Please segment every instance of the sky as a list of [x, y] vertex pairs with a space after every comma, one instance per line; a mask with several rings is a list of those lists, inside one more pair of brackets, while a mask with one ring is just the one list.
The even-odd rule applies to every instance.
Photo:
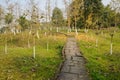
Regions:
[[[28, 5], [26, 1], [30, 1], [30, 0], [8, 0], [10, 1], [9, 5], [10, 4], [14, 2], [17, 2], [18, 1], [18, 2], [20, 6], [20, 8], [22, 8], [21, 11], [24, 11], [22, 12], [27, 11], [24, 9], [30, 9], [29, 5], [30, 7], [29, 3]], [[53, 11], [53, 9], [56, 5], [56, 3], [57, 3], [57, 7], [59, 7], [64, 13], [65, 9], [65, 6], [63, 0], [49, 0], [51, 1], [52, 9]], [[37, 6], [39, 9], [40, 14], [41, 12], [45, 13], [46, 6], [45, 8], [46, 4], [46, 1], [48, 0], [35, 0], [35, 4], [37, 4]], [[5, 9], [6, 7], [6, 0], [0, 0], [0, 5], [2, 5]], [[102, 0], [102, 1], [105, 6], [110, 3], [111, 0]], [[56, 1], [57, 1], [57, 2], [56, 2]], [[21, 6], [22, 6], [22, 7], [21, 7]]]
[[110, 3], [111, 0], [102, 0], [102, 1], [105, 6]]
[[[27, 8], [27, 10], [31, 8], [29, 8], [30, 5], [26, 3], [26, 1], [30, 1], [31, 0], [8, 0], [11, 2], [9, 4], [13, 3], [12, 4], [14, 3], [12, 2], [17, 2], [18, 1], [19, 4], [21, 9], [21, 13], [24, 13], [24, 10], [25, 12]], [[65, 9], [65, 6], [63, 0], [58, 0], [51, 0], [52, 9], [52, 11], [55, 6], [56, 6], [55, 2], [56, 4], [56, 1], [57, 1], [57, 7], [59, 7], [64, 13]], [[46, 1], [48, 0], [34, 0], [37, 2], [35, 3], [39, 5], [37, 7], [39, 8], [39, 12], [40, 14], [42, 13], [40, 12], [45, 13], [45, 8], [46, 10], [45, 5], [46, 7]], [[7, 8], [6, 5], [6, 0], [0, 0], [0, 6], [4, 7], [2, 8]], [[110, 3], [111, 0], [102, 0], [102, 1], [105, 6]], [[15, 9], [15, 11], [18, 11], [16, 9]], [[20, 15], [20, 14], [19, 13], [19, 15]], [[15, 12], [15, 13], [16, 13], [16, 12]]]
[[[7, 4], [6, 1], [10, 1], [9, 5], [10, 4], [12, 4], [16, 2], [19, 4], [17, 5], [20, 5], [21, 10], [20, 11], [22, 12], [18, 12], [18, 15], [22, 15], [24, 13], [28, 10], [31, 10], [30, 6], [30, 2], [29, 5], [27, 2], [31, 1], [29, 0], [0, 0], [0, 6], [4, 7], [2, 8], [7, 8], [6, 5]], [[53, 10], [56, 5], [58, 6], [56, 7], [59, 7], [64, 13], [65, 11], [65, 6], [63, 0], [50, 0], [51, 2], [51, 10]], [[39, 13], [42, 14], [42, 13], [45, 14], [46, 10], [46, 6], [45, 8], [46, 4], [46, 1], [48, 0], [35, 0], [35, 3], [39, 9]], [[102, 0], [102, 1], [105, 6], [110, 3], [111, 0]], [[17, 11], [18, 10], [14, 9], [16, 11], [12, 11], [15, 12], [12, 14], [16, 14], [14, 15], [18, 16], [16, 15]], [[65, 13], [64, 16], [66, 15]], [[69, 0], [67, 0], [67, 1], [68, 1]], [[20, 13], [22, 14], [19, 14]], [[57, 4], [56, 4], [56, 3], [57, 3]]]
[[[65, 7], [63, 1], [63, 0], [51, 0], [51, 2], [54, 8], [55, 6], [55, 2], [57, 1], [57, 6], [62, 9]], [[40, 5], [43, 10], [45, 5], [46, 0], [41, 0], [41, 1]], [[102, 1], [105, 6], [110, 3], [111, 0], [102, 0]]]
[[[57, 1], [57, 3], [58, 7], [62, 9], [63, 7], [64, 9], [64, 5], [63, 0], [55, 0], [51, 0], [51, 4], [52, 4], [54, 8], [55, 6], [55, 2]], [[36, 0], [39, 4], [40, 7], [43, 11], [45, 8], [46, 0]], [[24, 6], [25, 6], [25, 1], [29, 1], [27, 0], [9, 0], [11, 1], [15, 1], [13, 2], [19, 1], [20, 4]], [[106, 5], [112, 0], [102, 0], [103, 4]], [[0, 5], [4, 5], [5, 4], [5, 0], [0, 0]]]

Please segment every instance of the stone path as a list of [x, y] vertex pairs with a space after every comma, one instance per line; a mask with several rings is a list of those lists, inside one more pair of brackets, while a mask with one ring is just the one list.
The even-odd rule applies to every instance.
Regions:
[[66, 45], [64, 49], [65, 62], [63, 63], [63, 67], [62, 67], [59, 75], [58, 76], [57, 80], [90, 80], [90, 78], [88, 76], [88, 72], [85, 67], [85, 61], [80, 52], [76, 42], [75, 38], [68, 38]]

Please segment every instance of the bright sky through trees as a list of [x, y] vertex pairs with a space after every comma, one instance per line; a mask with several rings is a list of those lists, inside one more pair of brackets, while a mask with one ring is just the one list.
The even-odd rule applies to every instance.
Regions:
[[110, 3], [111, 0], [102, 0], [102, 1], [105, 6]]
[[[53, 7], [57, 6], [55, 5], [56, 1], [57, 1], [57, 5], [58, 7], [62, 9], [63, 7], [64, 9], [64, 5], [63, 0], [55, 0], [51, 0], [52, 7]], [[39, 2], [39, 6], [41, 9], [42, 10], [46, 9], [45, 8], [46, 0], [39, 0], [41, 1], [37, 0], [35, 1]], [[19, 1], [20, 4], [24, 6], [27, 6], [25, 5], [25, 1], [27, 1], [28, 0], [9, 0], [14, 2]], [[111, 0], [102, 0], [103, 4], [105, 5], [109, 4]], [[5, 0], [0, 0], [0, 5], [4, 5], [3, 6], [5, 5]]]

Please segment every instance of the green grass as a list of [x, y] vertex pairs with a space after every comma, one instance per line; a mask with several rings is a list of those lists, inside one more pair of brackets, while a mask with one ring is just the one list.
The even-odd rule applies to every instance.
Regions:
[[[9, 33], [6, 34], [8, 35], [2, 34], [0, 34], [0, 80], [47, 80], [51, 79], [52, 80], [59, 66], [62, 61], [62, 57], [61, 55], [62, 49], [64, 45], [66, 38], [63, 34], [56, 34], [56, 30], [55, 28], [53, 32], [51, 32], [46, 30], [40, 31], [39, 30], [40, 39], [36, 39], [38, 38], [35, 36], [36, 44], [36, 57], [34, 60], [33, 55], [33, 49], [32, 49], [34, 44], [33, 41], [34, 38], [33, 35], [29, 35], [27, 31], [16, 35], [14, 36], [13, 34]], [[120, 80], [120, 42], [120, 31], [116, 32], [113, 39], [113, 53], [114, 54], [110, 55], [110, 31], [108, 30], [103, 30], [103, 34], [95, 35], [96, 32], [92, 30], [88, 30], [90, 31], [86, 34], [82, 29], [81, 31], [80, 29], [79, 34], [77, 37], [79, 42], [80, 50], [86, 59], [87, 60], [87, 64], [86, 65], [89, 70], [90, 76], [91, 76], [93, 80]], [[7, 37], [8, 53], [9, 54], [4, 54], [5, 37]], [[98, 47], [94, 46], [96, 45], [95, 42], [98, 37]], [[30, 43], [30, 49], [28, 46], [28, 39]], [[47, 43], [49, 44], [49, 48], [47, 52]], [[47, 36], [44, 36], [44, 33], [47, 32]], [[72, 31], [71, 35], [75, 35], [74, 31], [73, 33]], [[62, 31], [65, 33], [68, 31]]]
[[[91, 30], [90, 31], [88, 34], [83, 33], [79, 34], [79, 36], [82, 35], [82, 37], [86, 37], [87, 35], [87, 38], [82, 38], [82, 40], [80, 36], [79, 38], [78, 36], [80, 49], [87, 61], [87, 64], [86, 65], [89, 70], [90, 74], [90, 76], [91, 76], [93, 80], [120, 80], [120, 32], [116, 32], [113, 39], [113, 53], [114, 54], [110, 55], [110, 36], [108, 31], [106, 30], [105, 30], [103, 35], [101, 34], [100, 33], [97, 37], [95, 34], [95, 31]], [[98, 38], [98, 47], [95, 46], [96, 43], [95, 42], [96, 38]]]
[[[65, 38], [64, 40], [56, 36], [56, 40], [52, 39], [55, 37], [47, 35], [45, 38], [44, 33], [40, 33], [40, 39], [37, 39], [36, 37], [36, 57], [34, 60], [33, 55], [33, 48], [32, 50], [33, 44], [33, 37], [31, 34], [29, 39], [28, 37], [28, 33], [26, 32], [22, 33], [21, 35], [21, 33], [14, 36], [13, 34], [6, 34], [8, 35], [0, 34], [0, 80], [48, 80], [53, 78], [59, 66], [62, 61], [62, 57], [61, 55], [62, 49], [64, 45], [65, 41]], [[5, 54], [4, 51], [5, 39], [4, 41], [5, 36], [9, 39], [7, 39], [8, 49], [8, 54]], [[30, 42], [30, 48], [28, 48], [28, 38]], [[49, 48], [47, 52], [47, 49], [47, 43], [49, 43]], [[62, 36], [64, 35], [60, 35], [58, 36]], [[25, 36], [22, 36], [23, 35]]]

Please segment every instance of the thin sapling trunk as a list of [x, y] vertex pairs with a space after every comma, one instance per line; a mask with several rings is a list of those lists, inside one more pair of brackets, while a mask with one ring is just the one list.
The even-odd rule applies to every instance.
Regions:
[[99, 32], [97, 32], [95, 33], [97, 37], [96, 40], [96, 47], [98, 47], [98, 38]]
[[33, 33], [33, 58], [37, 57], [36, 56], [36, 52], [35, 43], [35, 33]]
[[110, 34], [111, 38], [110, 49], [110, 53], [112, 56], [113, 52], [113, 38], [114, 34], [112, 33]]
[[5, 54], [9, 53], [8, 52], [7, 41], [7, 36], [5, 39]]

